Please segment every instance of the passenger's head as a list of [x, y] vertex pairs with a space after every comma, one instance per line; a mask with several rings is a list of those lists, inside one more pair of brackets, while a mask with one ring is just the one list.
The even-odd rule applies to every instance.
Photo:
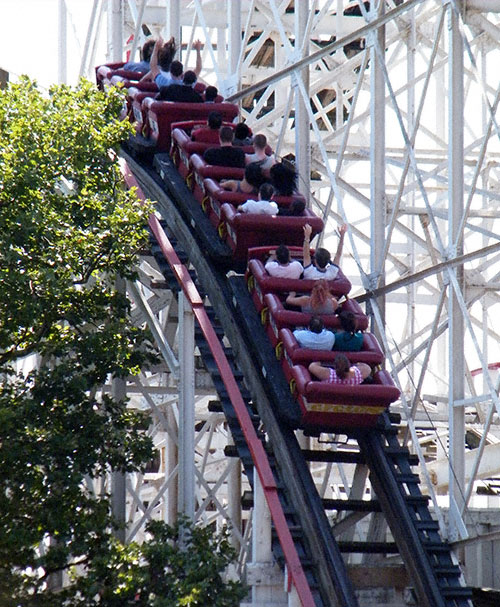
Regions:
[[234, 132], [234, 136], [236, 139], [243, 140], [250, 136], [250, 129], [245, 123], [241, 122], [235, 126]]
[[158, 56], [158, 63], [161, 69], [166, 72], [170, 70], [173, 63], [173, 57], [175, 56], [176, 48], [175, 43], [172, 38], [162, 46], [159, 51]]
[[350, 362], [348, 358], [343, 354], [337, 354], [334, 360], [333, 366], [339, 379], [344, 379], [347, 375], [350, 369]]
[[183, 71], [183, 66], [181, 62], [176, 60], [171, 62], [170, 67], [170, 73], [173, 77], [178, 78], [182, 77]]
[[271, 167], [270, 172], [271, 180], [278, 194], [288, 196], [292, 195], [296, 188], [297, 175], [294, 169], [282, 163], [276, 163]]
[[259, 188], [259, 199], [262, 200], [267, 200], [267, 201], [271, 200], [271, 199], [274, 194], [274, 187], [269, 183], [263, 183]]
[[222, 126], [219, 131], [219, 136], [221, 144], [232, 144], [234, 137], [233, 129], [231, 127], [227, 126]]
[[219, 130], [221, 126], [223, 121], [222, 116], [219, 112], [211, 112], [209, 113], [207, 123], [210, 128], [215, 130]]
[[316, 249], [314, 255], [314, 259], [315, 263], [318, 268], [323, 269], [330, 263], [331, 259], [330, 252], [326, 249], [320, 247]]
[[142, 48], [142, 52], [141, 52], [143, 60], [149, 62], [151, 58], [152, 54], [156, 41], [154, 38], [148, 38], [144, 44]]
[[253, 140], [253, 145], [256, 150], [265, 150], [265, 149], [267, 145], [267, 139], [265, 135], [263, 134], [256, 134]]
[[344, 310], [339, 313], [339, 318], [342, 329], [347, 332], [353, 334], [357, 331], [357, 321], [354, 313], [348, 310]]
[[324, 326], [321, 318], [317, 316], [313, 316], [310, 321], [309, 325], [309, 329], [310, 331], [318, 334], [322, 332]]
[[214, 86], [207, 86], [205, 90], [205, 102], [214, 102], [218, 95], [218, 89]]
[[265, 182], [265, 178], [263, 174], [262, 169], [259, 163], [249, 163], [245, 168], [245, 172], [244, 174], [246, 182], [254, 188], [259, 189], [261, 185]]
[[305, 208], [305, 204], [304, 200], [296, 199], [291, 204], [289, 208], [289, 214], [293, 216], [299, 216], [303, 215]]
[[289, 263], [290, 259], [290, 254], [289, 250], [287, 246], [283, 244], [281, 244], [276, 250], [276, 260], [277, 260], [279, 264], [285, 264]]
[[327, 284], [325, 280], [321, 279], [316, 281], [311, 292], [311, 298], [310, 302], [312, 309], [324, 305], [331, 295]]
[[184, 73], [183, 80], [183, 84], [185, 85], [192, 86], [196, 83], [197, 79], [197, 77], [194, 71], [190, 70], [189, 70]]

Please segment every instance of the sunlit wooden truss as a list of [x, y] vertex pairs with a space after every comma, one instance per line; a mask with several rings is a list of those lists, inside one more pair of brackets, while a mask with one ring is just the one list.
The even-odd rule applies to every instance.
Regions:
[[[184, 62], [190, 64], [189, 44], [198, 36], [205, 41], [203, 77], [242, 105], [242, 115], [255, 132], [264, 132], [280, 156], [297, 160], [301, 189], [311, 193], [311, 203], [328, 221], [322, 241], [332, 248], [336, 246], [335, 228], [339, 221], [349, 223], [349, 241], [344, 255], [343, 270], [354, 280], [353, 296], [369, 292], [368, 312], [387, 352], [387, 364], [402, 390], [401, 410], [405, 440], [420, 457], [422, 474], [445, 532], [453, 539], [466, 537], [467, 509], [479, 480], [499, 476], [498, 459], [490, 456], [497, 443], [499, 406], [497, 377], [487, 368], [500, 360], [496, 323], [500, 267], [499, 218], [500, 184], [497, 63], [499, 58], [500, 2], [475, 0], [390, 0], [372, 3], [310, 0], [254, 0], [225, 3], [195, 0], [191, 2], [126, 2], [124, 40], [145, 22], [153, 33], [183, 30]], [[437, 493], [451, 490], [451, 511], [446, 528]], [[336, 474], [333, 485], [352, 485], [353, 480]], [[148, 389], [160, 389], [163, 382], [151, 376]], [[318, 482], [323, 488], [333, 484], [318, 473]], [[175, 419], [175, 405], [164, 405], [172, 411], [170, 425]], [[221, 423], [216, 415], [202, 423]], [[208, 462], [213, 455], [199, 454], [201, 461]], [[171, 30], [163, 28], [168, 16]]]

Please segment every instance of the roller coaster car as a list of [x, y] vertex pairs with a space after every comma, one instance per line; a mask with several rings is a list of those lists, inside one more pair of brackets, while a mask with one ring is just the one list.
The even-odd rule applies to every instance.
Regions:
[[142, 101], [142, 106], [147, 115], [152, 138], [156, 145], [157, 151], [169, 151], [171, 142], [171, 127], [172, 123], [190, 119], [206, 119], [211, 111], [218, 111], [226, 121], [231, 121], [238, 116], [239, 110], [237, 105], [225, 102], [221, 103], [196, 103], [176, 102], [157, 100], [147, 98]]
[[343, 352], [336, 350], [319, 350], [300, 347], [291, 329], [286, 328], [279, 331], [279, 339], [277, 353], [281, 358], [282, 366], [286, 377], [289, 382], [292, 378], [292, 368], [296, 365], [301, 365], [307, 368], [311, 362], [318, 361], [328, 365], [332, 364], [337, 354], [342, 353], [349, 359], [351, 363], [363, 362], [368, 364], [373, 367], [382, 364], [384, 359], [384, 355], [376, 337], [370, 333], [364, 333], [362, 348], [360, 351], [349, 351]]
[[[189, 121], [183, 121], [172, 123], [171, 128], [173, 137], [174, 130], [178, 129], [181, 133], [178, 133], [178, 145], [184, 145], [188, 143], [208, 144], [207, 148], [203, 148], [203, 151], [209, 147], [219, 145], [219, 130], [207, 129], [207, 121], [202, 122], [191, 120]], [[246, 153], [254, 153], [253, 145], [249, 146], [241, 146]], [[223, 122], [221, 126], [228, 126], [234, 130], [237, 124], [229, 122]], [[192, 139], [193, 132], [199, 129], [204, 129], [198, 134], [195, 139]], [[266, 154], [271, 155], [273, 151], [269, 144], [266, 148]]]
[[[216, 142], [192, 141], [189, 134], [183, 129], [177, 127], [177, 123], [172, 123], [172, 137], [170, 154], [180, 174], [185, 178], [189, 173], [189, 162], [191, 155], [197, 154], [200, 158], [207, 149], [215, 147], [220, 147], [220, 143], [218, 137]], [[242, 149], [249, 154], [254, 152], [253, 146], [243, 146]]]
[[[105, 79], [109, 85], [112, 75], [119, 74], [124, 75], [128, 77], [134, 78], [134, 72], [122, 69], [125, 64], [124, 62], [116, 62], [101, 65], [95, 67], [96, 83], [99, 89], [103, 91], [105, 87], [104, 84]], [[135, 79], [140, 79], [141, 74], [135, 72]]]
[[[126, 100], [129, 120], [136, 123], [136, 130], [140, 132], [146, 117], [142, 113], [142, 101], [147, 97], [155, 98], [158, 93], [158, 89], [154, 83], [148, 82], [137, 82], [128, 88]], [[113, 77], [112, 81], [116, 78], [117, 77]]]
[[[127, 104], [130, 108], [129, 115], [132, 122], [136, 121], [136, 133], [142, 133], [143, 129], [147, 123], [147, 113], [146, 108], [142, 106], [142, 101], [147, 97], [157, 98], [158, 88], [155, 83], [144, 83], [140, 82], [128, 89]], [[192, 127], [193, 125], [206, 126], [206, 121], [183, 121], [172, 123], [171, 127], [172, 135], [175, 128], [184, 129], [184, 125]], [[196, 83], [195, 90], [203, 95], [206, 87], [205, 83]], [[170, 152], [173, 157], [174, 141], [172, 138], [171, 150]], [[207, 148], [200, 148], [189, 153], [204, 151]], [[155, 88], [150, 91], [147, 87], [148, 84]], [[229, 125], [233, 126], [233, 124], [225, 122], [224, 125]], [[186, 134], [187, 140], [190, 141], [190, 137]], [[217, 145], [219, 142], [217, 130]], [[219, 96], [222, 103], [223, 98]], [[185, 173], [181, 175], [185, 178]], [[186, 171], [187, 169], [187, 161], [186, 163]]]
[[[246, 275], [247, 285], [257, 309], [259, 313], [264, 306], [264, 295], [268, 293], [284, 294], [293, 291], [304, 293], [311, 292], [315, 282], [314, 280], [295, 279], [278, 278], [270, 276], [265, 269], [264, 262], [275, 247], [266, 246], [248, 252], [249, 261]], [[351, 284], [340, 268], [337, 277], [332, 281], [328, 281], [330, 290], [334, 296], [338, 297], [348, 294], [351, 288]], [[302, 253], [302, 247], [289, 247], [292, 257], [301, 259]], [[288, 242], [288, 238], [283, 241]]]
[[[263, 300], [264, 305], [260, 311], [262, 323], [265, 325], [268, 337], [273, 347], [276, 347], [280, 340], [279, 335], [280, 330], [286, 328], [293, 329], [297, 327], [303, 327], [308, 326], [312, 316], [312, 314], [286, 309], [280, 297], [274, 293], [266, 293]], [[358, 302], [354, 300], [348, 299], [341, 304], [341, 310], [347, 310], [352, 312], [356, 317], [358, 329], [362, 331], [366, 330], [368, 323], [368, 318], [363, 312]], [[335, 330], [341, 329], [340, 319], [337, 314], [326, 314], [321, 315], [325, 328]]]
[[[207, 126], [207, 120], [201, 120], [185, 120], [172, 123], [171, 128], [172, 131], [177, 128], [183, 130], [188, 135], [190, 140], [193, 132], [194, 131], [201, 128], [205, 129]], [[204, 134], [200, 140], [196, 139], [197, 141], [214, 145], [219, 143], [219, 129], [204, 132]], [[223, 121], [221, 126], [228, 126], [234, 129], [237, 125], [233, 122]], [[206, 137], [207, 133], [209, 133], [208, 139]], [[221, 102], [224, 100], [221, 97]]]
[[308, 209], [305, 210], [303, 216], [274, 216], [259, 214], [247, 214], [238, 212], [232, 204], [224, 203], [221, 208], [221, 224], [218, 231], [223, 236], [233, 252], [233, 257], [236, 262], [246, 260], [249, 248], [266, 245], [277, 246], [286, 241], [290, 246], [298, 245], [304, 238], [303, 226], [307, 223], [311, 225], [313, 235], [320, 233], [324, 226], [323, 221]]
[[228, 179], [234, 179], [241, 180], [244, 176], [244, 169], [242, 168], [219, 166], [207, 164], [199, 154], [192, 154], [189, 161], [189, 172], [186, 178], [186, 183], [199, 203], [202, 204], [205, 196], [204, 181], [207, 177], [215, 180]]
[[308, 370], [303, 365], [296, 365], [291, 368], [290, 388], [297, 399], [302, 413], [300, 426], [304, 428], [317, 428], [337, 430], [357, 428], [366, 428], [375, 426], [378, 418], [389, 406], [399, 398], [400, 392], [394, 385], [392, 379], [387, 371], [383, 370], [374, 373], [372, 384], [351, 385], [333, 384], [321, 381], [313, 381]]
[[[234, 207], [245, 202], [250, 199], [258, 200], [258, 194], [248, 194], [240, 192], [233, 192], [225, 190], [221, 187], [220, 183], [210, 178], [206, 178], [203, 183], [204, 197], [202, 201], [202, 205], [204, 209], [208, 214], [213, 225], [218, 226], [221, 219], [221, 208], [224, 203], [232, 204]], [[273, 200], [281, 207], [289, 207], [294, 200], [300, 199], [305, 201], [304, 197], [300, 194], [292, 196], [273, 196]]]
[[144, 92], [148, 92], [152, 93], [157, 94], [159, 91], [158, 87], [155, 82], [151, 81], [140, 81], [141, 74], [136, 72], [127, 72], [130, 74], [135, 74], [136, 78], [128, 77], [125, 76], [120, 73], [116, 73], [112, 75], [110, 82], [112, 85], [124, 88], [128, 90], [131, 88], [136, 88]]
[[113, 63], [99, 66], [96, 69], [96, 80], [98, 88], [103, 90], [110, 85], [118, 85], [128, 89], [129, 87], [134, 86], [141, 88], [144, 90], [153, 90], [158, 92], [158, 86], [153, 82], [139, 82], [144, 73], [123, 69], [124, 63]]

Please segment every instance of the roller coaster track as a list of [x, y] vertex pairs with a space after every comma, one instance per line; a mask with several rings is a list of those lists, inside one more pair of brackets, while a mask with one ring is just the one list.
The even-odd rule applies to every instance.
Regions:
[[[471, 607], [471, 590], [462, 584], [460, 568], [453, 562], [450, 548], [439, 536], [438, 524], [431, 518], [426, 497], [421, 494], [417, 475], [412, 473], [413, 457], [399, 445], [396, 428], [385, 413], [377, 428], [368, 432], [352, 432], [351, 439], [357, 440], [359, 452], [301, 450], [293, 431], [283, 419], [282, 412], [297, 410], [278, 362], [269, 343], [241, 275], [227, 278], [224, 260], [228, 253], [223, 244], [215, 244], [208, 236], [214, 229], [167, 158], [156, 161], [160, 176], [124, 152], [124, 176], [129, 187], [137, 184], [147, 197], [154, 200], [163, 222], [152, 216], [150, 226], [153, 235], [152, 252], [172, 291], [183, 290], [191, 303], [197, 323], [195, 338], [206, 368], [210, 372], [235, 443], [235, 453], [241, 461], [252, 487], [255, 469], [258, 473], [271, 514], [276, 534], [273, 550], [277, 560], [285, 565], [303, 606], [328, 606], [357, 607], [358, 601], [341, 552], [400, 552], [409, 572], [419, 604], [425, 607]], [[322, 500], [318, 494], [307, 461], [363, 463], [368, 466], [377, 500]], [[337, 542], [326, 514], [326, 510], [383, 512], [395, 543]], [[222, 336], [231, 344], [230, 349], [222, 345]], [[181, 260], [189, 263], [194, 270], [189, 270]]]

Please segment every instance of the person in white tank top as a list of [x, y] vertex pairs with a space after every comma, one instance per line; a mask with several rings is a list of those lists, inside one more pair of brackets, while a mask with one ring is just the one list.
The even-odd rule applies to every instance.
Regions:
[[288, 247], [282, 244], [271, 255], [269, 259], [265, 264], [265, 268], [269, 275], [279, 278], [299, 279], [301, 277], [303, 270], [302, 264], [296, 260], [290, 260], [290, 253]]

